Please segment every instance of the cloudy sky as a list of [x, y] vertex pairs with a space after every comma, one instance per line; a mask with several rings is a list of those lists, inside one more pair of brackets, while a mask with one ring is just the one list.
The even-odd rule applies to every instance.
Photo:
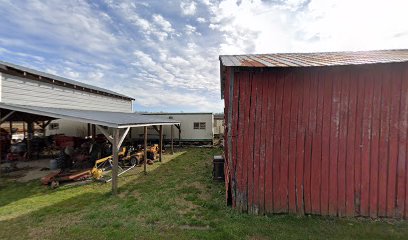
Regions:
[[135, 98], [134, 110], [143, 111], [204, 111], [221, 112], [223, 107], [219, 91], [219, 68], [218, 55], [223, 54], [330, 51], [408, 48], [408, 3], [404, 0], [294, 0], [248, 1], [227, 0], [133, 1], [129, 0], [71, 1], [32, 1], [0, 0], [0, 60], [11, 62], [120, 92]]

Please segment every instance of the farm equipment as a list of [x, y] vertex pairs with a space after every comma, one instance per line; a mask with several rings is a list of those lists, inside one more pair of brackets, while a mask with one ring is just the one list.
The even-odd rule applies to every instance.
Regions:
[[[143, 163], [144, 159], [144, 150], [139, 145], [136, 149], [132, 146], [130, 147], [123, 147], [121, 152], [118, 153], [119, 161], [119, 172], [118, 176], [119, 176], [132, 169], [139, 164]], [[111, 170], [113, 165], [113, 160], [112, 156], [110, 156], [97, 160], [93, 169], [92, 170], [92, 174], [95, 179], [102, 179], [104, 174]], [[158, 146], [157, 144], [152, 146], [147, 149], [147, 164], [153, 164], [153, 161], [157, 158]], [[105, 180], [105, 182], [110, 182], [111, 178]]]
[[[96, 160], [92, 168], [87, 168], [79, 170], [74, 170], [68, 169], [74, 165], [79, 165], [74, 162], [72, 165], [67, 163], [72, 163], [71, 156], [78, 156], [68, 150], [71, 148], [67, 148], [61, 152], [60, 159], [61, 164], [59, 164], [63, 169], [57, 172], [52, 173], [42, 178], [41, 181], [44, 185], [49, 185], [53, 188], [58, 187], [61, 182], [69, 182], [82, 181], [88, 179], [93, 179], [105, 182], [109, 182], [113, 179], [111, 177], [107, 177], [113, 166], [113, 156], [111, 155]], [[137, 148], [131, 147], [123, 147], [118, 154], [119, 162], [119, 176], [139, 165], [144, 162], [144, 150], [140, 145]], [[148, 147], [147, 152], [147, 157], [148, 159], [147, 164], [153, 164], [153, 161], [157, 158], [158, 148], [158, 144]], [[90, 161], [90, 157], [82, 157], [89, 161]], [[84, 160], [79, 161], [84, 163]]]
[[51, 188], [57, 188], [60, 184], [62, 182], [70, 182], [81, 181], [92, 178], [92, 173], [90, 169], [86, 169], [88, 170], [77, 171], [79, 170], [61, 170], [57, 172], [52, 173], [42, 178], [41, 179], [42, 184], [46, 185], [50, 185]]

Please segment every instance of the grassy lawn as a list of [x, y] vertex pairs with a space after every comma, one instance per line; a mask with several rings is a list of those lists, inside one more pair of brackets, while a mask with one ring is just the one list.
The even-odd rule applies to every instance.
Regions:
[[148, 166], [149, 174], [144, 176], [140, 168], [120, 177], [120, 194], [116, 198], [110, 195], [110, 184], [95, 183], [83, 186], [70, 187], [65, 186], [52, 190], [40, 185], [38, 180], [27, 183], [1, 182], [0, 187], [0, 239], [408, 239], [408, 223], [399, 221], [378, 221], [307, 216], [301, 217], [287, 215], [257, 216], [239, 213], [224, 205], [224, 184], [211, 181], [211, 157], [220, 151], [215, 149], [194, 149], [181, 151], [172, 156], [166, 155], [164, 163]]

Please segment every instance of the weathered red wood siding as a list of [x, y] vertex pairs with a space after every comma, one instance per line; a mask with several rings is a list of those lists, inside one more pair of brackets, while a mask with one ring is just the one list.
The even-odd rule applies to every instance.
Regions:
[[407, 134], [408, 130], [408, 64], [404, 63], [351, 66], [265, 69], [263, 71], [227, 68], [224, 91], [226, 128], [225, 135], [226, 177], [226, 186], [230, 188], [233, 208], [254, 213], [289, 213], [330, 215], [408, 218]]

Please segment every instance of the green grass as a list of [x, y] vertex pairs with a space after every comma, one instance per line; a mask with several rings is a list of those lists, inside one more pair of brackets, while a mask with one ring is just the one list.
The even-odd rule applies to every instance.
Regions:
[[408, 239], [408, 223], [401, 221], [374, 221], [363, 219], [351, 219], [310, 216], [301, 217], [288, 215], [256, 216], [239, 213], [224, 204], [224, 184], [212, 181], [211, 176], [212, 167], [211, 160], [212, 156], [220, 152], [216, 149], [200, 149], [196, 148], [180, 152], [172, 156], [166, 155], [164, 162], [148, 166], [149, 173], [145, 176], [139, 168], [120, 178], [119, 196], [115, 197], [110, 194], [110, 184], [95, 183], [83, 186], [70, 187], [65, 186], [52, 190], [40, 185], [38, 181], [26, 183], [17, 183], [2, 179], [0, 186], [0, 239]]

